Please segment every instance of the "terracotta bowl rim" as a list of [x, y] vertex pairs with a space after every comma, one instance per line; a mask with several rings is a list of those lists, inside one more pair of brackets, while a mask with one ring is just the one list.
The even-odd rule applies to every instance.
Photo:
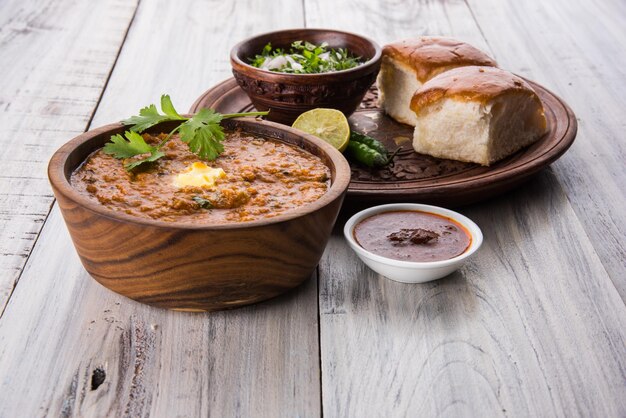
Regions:
[[[80, 146], [124, 127], [121, 123], [108, 124], [88, 131], [72, 139], [63, 145], [54, 153], [49, 162], [48, 169], [49, 180], [55, 191], [78, 205], [99, 215], [115, 221], [165, 229], [206, 231], [207, 230], [233, 230], [248, 229], [276, 224], [289, 221], [303, 217], [322, 209], [344, 195], [350, 182], [350, 167], [347, 161], [339, 151], [321, 139], [293, 128], [270, 121], [247, 118], [234, 118], [233, 121], [240, 120], [255, 125], [264, 125], [275, 131], [284, 131], [301, 137], [305, 142], [309, 142], [321, 149], [327, 156], [335, 169], [335, 177], [326, 193], [317, 200], [274, 217], [246, 222], [217, 224], [201, 224], [187, 223], [175, 221], [171, 222], [139, 217], [110, 209], [92, 200], [80, 193], [71, 185], [65, 174], [65, 166], [70, 155]], [[332, 170], [333, 166], [326, 164]], [[92, 152], [98, 148], [93, 147]], [[71, 167], [72, 171], [77, 167]]]
[[[351, 32], [333, 29], [317, 28], [292, 28], [258, 34], [240, 41], [231, 49], [230, 58], [233, 69], [237, 70], [236, 66], [246, 68], [261, 75], [284, 79], [284, 82], [308, 79], [329, 77], [347, 74], [353, 74], [365, 72], [371, 68], [377, 66], [381, 59], [382, 55], [382, 48], [375, 41], [368, 37]], [[359, 66], [349, 69], [337, 71], [321, 73], [301, 74], [294, 74], [270, 71], [255, 67], [245, 62], [239, 58], [238, 53], [242, 46], [259, 38], [293, 31], [301, 31], [321, 33], [328, 32], [347, 35], [363, 39], [373, 47], [375, 51], [374, 56]]]

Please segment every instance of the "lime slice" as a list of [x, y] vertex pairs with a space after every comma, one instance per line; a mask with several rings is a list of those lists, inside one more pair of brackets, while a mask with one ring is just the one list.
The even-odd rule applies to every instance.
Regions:
[[333, 109], [321, 108], [316, 108], [303, 113], [293, 123], [292, 127], [313, 135], [325, 141], [337, 149], [341, 152], [345, 150], [348, 144], [350, 136], [350, 129], [347, 118], [341, 111]]

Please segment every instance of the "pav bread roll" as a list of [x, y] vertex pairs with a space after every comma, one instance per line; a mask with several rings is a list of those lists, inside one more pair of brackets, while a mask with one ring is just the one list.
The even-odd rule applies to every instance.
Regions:
[[474, 65], [487, 66], [497, 66], [496, 62], [480, 50], [466, 43], [451, 38], [441, 37], [420, 37], [422, 38], [401, 41], [384, 46], [381, 67], [377, 80], [379, 92], [379, 105], [390, 116], [399, 122], [415, 126], [415, 116], [409, 107], [412, 96], [419, 87], [428, 80], [445, 71], [462, 66]]
[[457, 68], [443, 73], [426, 82], [412, 97], [411, 108], [416, 117], [413, 145], [416, 152], [441, 158], [472, 162], [487, 166], [538, 140], [546, 131], [546, 119], [541, 101], [530, 85], [522, 79], [507, 71], [492, 67], [469, 66]]

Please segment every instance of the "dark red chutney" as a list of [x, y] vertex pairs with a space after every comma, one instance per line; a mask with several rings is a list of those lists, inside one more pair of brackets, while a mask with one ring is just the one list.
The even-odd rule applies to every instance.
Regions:
[[373, 253], [381, 256], [397, 260], [419, 262], [439, 261], [453, 258], [463, 253], [469, 248], [471, 241], [471, 235], [461, 224], [452, 219], [436, 214], [427, 212], [406, 210], [385, 212], [368, 217], [357, 224], [354, 230], [354, 237], [360, 246]]

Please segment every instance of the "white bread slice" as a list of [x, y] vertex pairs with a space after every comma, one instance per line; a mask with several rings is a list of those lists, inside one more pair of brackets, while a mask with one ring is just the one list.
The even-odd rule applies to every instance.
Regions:
[[378, 103], [381, 108], [396, 121], [410, 125], [415, 127], [416, 119], [415, 113], [410, 108], [409, 104], [414, 93], [422, 84], [417, 78], [411, 68], [401, 62], [387, 56], [383, 56], [380, 71], [377, 78], [377, 83], [379, 91], [378, 99]]
[[541, 101], [530, 85], [520, 78], [506, 71], [497, 68], [472, 66], [454, 69], [441, 74], [424, 84], [413, 96], [411, 106], [417, 120], [414, 133], [413, 146], [416, 152], [442, 158], [476, 163], [487, 166], [538, 140], [546, 132], [546, 119]]
[[473, 65], [496, 66], [496, 62], [481, 51], [466, 43], [451, 38], [439, 37], [422, 37], [417, 39], [406, 40], [387, 45], [383, 49], [383, 54], [380, 71], [377, 80], [379, 92], [379, 105], [386, 113], [399, 122], [415, 126], [416, 120], [414, 113], [410, 109], [410, 104], [413, 94], [424, 83], [442, 72], [461, 66]]

